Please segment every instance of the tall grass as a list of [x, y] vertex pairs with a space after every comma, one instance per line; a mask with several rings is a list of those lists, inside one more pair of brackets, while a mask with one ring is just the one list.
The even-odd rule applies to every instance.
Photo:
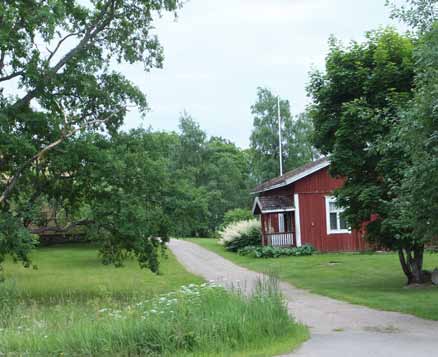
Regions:
[[243, 351], [272, 351], [271, 347], [281, 342], [283, 347], [290, 349], [308, 337], [306, 329], [294, 321], [288, 314], [286, 305], [274, 280], [261, 282], [253, 295], [245, 296], [238, 292], [230, 292], [211, 283], [184, 285], [177, 291], [122, 306], [96, 306], [93, 313], [63, 308], [32, 309], [32, 306], [16, 306], [14, 299], [14, 286], [0, 284], [0, 296], [2, 320], [4, 310], [9, 315], [0, 328], [0, 354], [37, 355], [62, 355], [72, 356], [97, 355], [140, 356], [231, 355], [239, 351], [246, 355]]

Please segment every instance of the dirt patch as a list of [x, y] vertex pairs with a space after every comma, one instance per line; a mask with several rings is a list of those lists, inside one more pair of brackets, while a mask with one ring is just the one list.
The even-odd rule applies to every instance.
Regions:
[[329, 261], [329, 262], [322, 264], [319, 265], [323, 266], [334, 266], [338, 265], [342, 263], [341, 261]]
[[398, 328], [393, 326], [367, 326], [363, 328], [365, 329], [364, 330], [369, 332], [386, 333], [390, 334], [395, 333], [399, 333], [402, 331]]

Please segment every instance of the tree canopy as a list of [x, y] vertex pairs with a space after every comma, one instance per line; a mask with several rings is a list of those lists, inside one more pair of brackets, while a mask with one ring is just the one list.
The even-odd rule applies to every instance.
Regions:
[[[400, 112], [412, 98], [412, 91], [414, 84], [414, 59], [413, 54], [415, 41], [407, 36], [400, 35], [390, 28], [368, 32], [365, 43], [352, 42], [347, 48], [331, 37], [330, 48], [324, 73], [314, 72], [309, 87], [309, 92], [313, 99], [311, 114], [315, 127], [315, 145], [325, 154], [330, 154], [332, 175], [346, 177], [344, 186], [336, 192], [340, 205], [345, 207], [345, 218], [355, 228], [360, 228], [363, 222], [366, 222], [367, 239], [379, 246], [399, 251], [402, 266], [410, 268], [405, 271], [410, 282], [423, 280], [419, 257], [422, 253], [423, 246], [410, 239], [409, 234], [396, 223], [400, 218], [401, 211], [395, 206], [400, 197], [400, 187], [404, 173], [410, 163], [407, 147], [394, 137], [394, 128], [401, 126]], [[415, 258], [411, 256], [411, 251], [415, 253]]]
[[[279, 144], [278, 129], [279, 125], [278, 120], [278, 100], [269, 89], [260, 87], [257, 91], [257, 102], [250, 108], [254, 118], [253, 128], [250, 139], [250, 145], [252, 152], [252, 163], [256, 179], [260, 182], [275, 177], [279, 175]], [[295, 119], [291, 116], [289, 100], [280, 100], [281, 131], [282, 137], [282, 158], [284, 171], [291, 170], [312, 160], [315, 153], [311, 143], [312, 127], [312, 123], [306, 114], [302, 114]]]
[[[5, 2], [0, 3], [0, 81], [3, 86], [0, 92], [0, 223], [3, 229], [0, 238], [0, 263], [7, 251], [27, 263], [27, 254], [34, 241], [25, 228], [34, 220], [35, 213], [40, 210], [42, 201], [63, 203], [68, 209], [80, 207], [80, 197], [88, 197], [87, 186], [78, 185], [79, 177], [72, 178], [78, 171], [91, 170], [94, 163], [86, 160], [87, 155], [98, 155], [95, 144], [87, 134], [102, 131], [113, 136], [123, 122], [124, 117], [130, 106], [137, 106], [143, 113], [147, 108], [145, 95], [121, 74], [111, 69], [111, 62], [143, 63], [145, 70], [162, 66], [163, 53], [152, 26], [153, 19], [162, 11], [176, 11], [181, 3], [176, 0], [98, 0], [87, 2], [58, 0], [49, 2], [34, 0]], [[113, 226], [121, 222], [122, 216], [104, 211], [102, 198], [114, 199], [119, 185], [128, 184], [115, 175], [111, 177], [109, 165], [117, 165], [116, 154], [105, 151], [112, 163], [102, 162], [93, 190], [100, 203], [95, 206], [95, 214], [101, 209], [102, 218], [116, 217]], [[147, 222], [144, 216], [144, 231], [131, 244], [130, 249], [136, 253], [143, 264], [156, 271], [155, 257], [157, 251], [148, 249], [152, 242], [142, 243], [150, 232], [160, 233], [157, 227]], [[121, 244], [118, 233], [114, 233], [106, 242], [115, 253]], [[131, 228], [119, 226], [133, 238]], [[128, 197], [124, 196], [123, 202], [129, 208]], [[135, 179], [128, 176], [125, 180]]]

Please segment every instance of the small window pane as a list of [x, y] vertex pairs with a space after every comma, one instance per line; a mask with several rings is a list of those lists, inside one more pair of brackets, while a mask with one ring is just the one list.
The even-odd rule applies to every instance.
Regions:
[[332, 230], [336, 230], [338, 229], [337, 224], [337, 214], [335, 213], [330, 213], [330, 229]]
[[336, 202], [329, 202], [329, 211], [331, 212], [336, 211], [336, 208], [337, 210]]
[[348, 229], [347, 224], [345, 220], [342, 216], [341, 214], [340, 219], [340, 229]]

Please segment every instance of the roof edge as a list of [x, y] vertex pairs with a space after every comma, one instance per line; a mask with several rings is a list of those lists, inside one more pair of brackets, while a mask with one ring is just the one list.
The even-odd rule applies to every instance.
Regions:
[[286, 186], [312, 174], [324, 168], [329, 167], [330, 163], [328, 159], [326, 159], [314, 166], [304, 171], [284, 180], [284, 181], [265, 188], [257, 191], [252, 191], [251, 194], [256, 194], [268, 191]]

